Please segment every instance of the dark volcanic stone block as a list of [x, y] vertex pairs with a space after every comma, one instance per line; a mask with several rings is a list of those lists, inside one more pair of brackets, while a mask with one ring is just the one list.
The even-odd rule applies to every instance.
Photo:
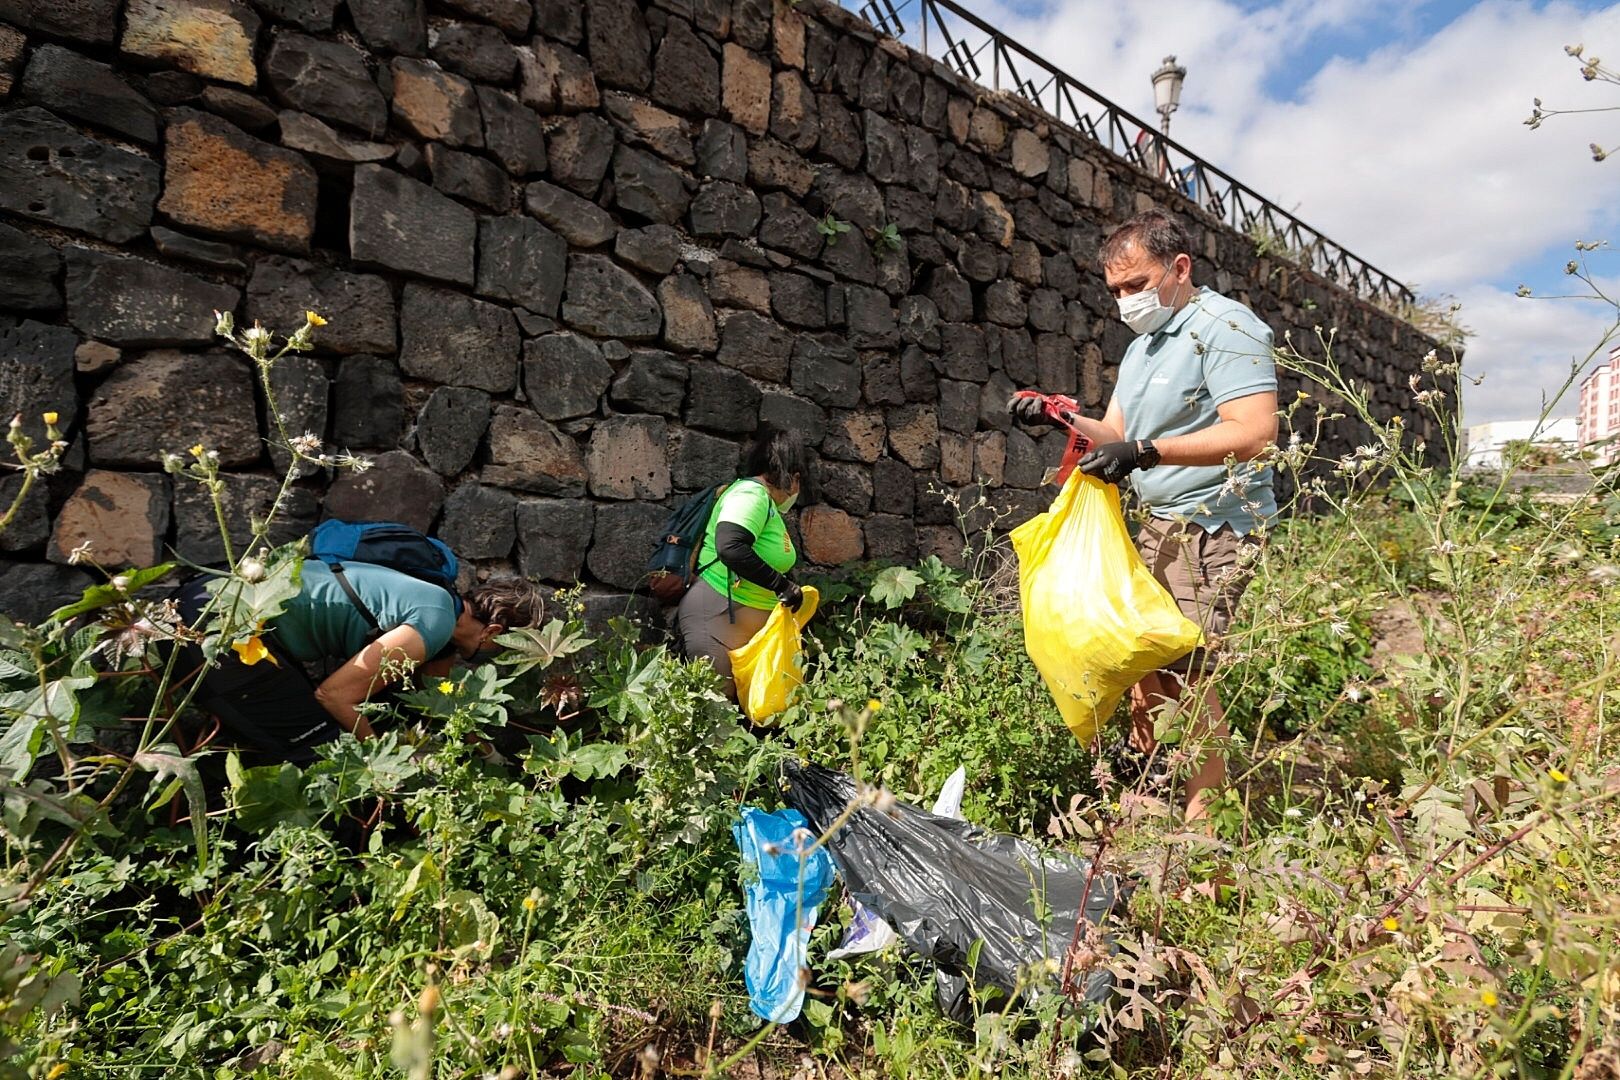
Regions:
[[426, 50], [426, 24], [424, 0], [346, 0], [346, 5], [362, 38], [369, 47], [386, 52], [409, 56], [422, 56]]
[[74, 381], [75, 364], [74, 355], [80, 340], [71, 329], [26, 320], [12, 326], [7, 320], [0, 323], [0, 413], [7, 423], [15, 416], [21, 416], [25, 433], [35, 440], [36, 447], [47, 445], [42, 414], [50, 410], [58, 413], [60, 429], [70, 434], [76, 426], [79, 400]]
[[471, 22], [452, 22], [436, 27], [430, 49], [432, 57], [445, 67], [474, 80], [505, 85], [511, 82], [517, 66], [516, 50], [501, 31], [490, 25]]
[[360, 131], [374, 139], [384, 134], [388, 121], [388, 104], [368, 73], [362, 53], [340, 42], [323, 40], [296, 33], [277, 33], [264, 64], [266, 79], [280, 100], [293, 107]]
[[527, 342], [524, 347], [523, 380], [526, 396], [540, 415], [551, 422], [595, 414], [613, 376], [613, 371], [596, 343], [576, 334], [565, 332], [545, 335]]
[[581, 573], [594, 531], [595, 509], [592, 504], [583, 500], [561, 499], [526, 499], [518, 501], [516, 520], [519, 542], [519, 568], [525, 575], [559, 583], [573, 583]]
[[422, 183], [377, 165], [363, 165], [356, 167], [350, 217], [350, 246], [353, 259], [395, 270], [472, 286], [475, 279], [475, 246], [477, 223], [474, 212]]
[[405, 451], [391, 451], [377, 457], [370, 468], [362, 473], [347, 472], [340, 475], [327, 492], [324, 502], [326, 515], [353, 521], [397, 521], [425, 532], [430, 531], [444, 501], [444, 486], [440, 478]]
[[406, 375], [450, 385], [471, 386], [494, 393], [509, 393], [517, 384], [520, 337], [516, 320], [508, 309], [446, 290], [413, 283], [404, 289], [401, 317], [401, 367]]
[[120, 0], [0, 0], [0, 18], [16, 25], [50, 34], [93, 43], [110, 43], [116, 38]]
[[315, 350], [341, 354], [370, 353], [392, 354], [396, 349], [395, 302], [387, 281], [381, 277], [351, 273], [305, 261], [280, 257], [259, 259], [248, 283], [245, 322], [260, 321], [267, 327], [288, 334], [303, 322], [307, 310], [323, 315], [329, 323], [311, 332]]
[[96, 62], [60, 46], [45, 44], [35, 50], [23, 75], [21, 90], [23, 95], [61, 115], [71, 116], [148, 144], [157, 142], [158, 118], [156, 108], [108, 65]]
[[566, 241], [536, 221], [523, 217], [489, 217], [481, 220], [479, 226], [479, 260], [476, 290], [480, 295], [516, 303], [540, 315], [553, 318], [557, 313], [565, 279], [567, 247]]
[[259, 433], [253, 379], [247, 363], [234, 354], [217, 351], [197, 354], [161, 349], [123, 361], [99, 386], [89, 400], [87, 429], [90, 458], [96, 465], [142, 468], [160, 468], [164, 453], [182, 453], [197, 443], [218, 454], [221, 466], [231, 468], [251, 465], [261, 459], [263, 449]]
[[[173, 489], [173, 516], [176, 536], [174, 549], [181, 557], [203, 566], [225, 562], [225, 550], [212, 499], [205, 488], [193, 482], [181, 481]], [[270, 510], [282, 483], [279, 477], [244, 474], [223, 474], [221, 499], [234, 554], [239, 556], [252, 538], [252, 519], [262, 519]], [[316, 493], [308, 488], [296, 487], [290, 489], [275, 520], [271, 522], [267, 539], [274, 545], [291, 542], [308, 533], [319, 519], [319, 503]]]
[[114, 243], [125, 243], [141, 235], [150, 223], [159, 188], [160, 167], [156, 162], [83, 135], [42, 108], [28, 107], [0, 115], [0, 208], [19, 216], [89, 234]]
[[404, 402], [403, 383], [396, 363], [392, 358], [358, 355], [345, 358], [339, 365], [333, 389], [333, 443], [342, 449], [372, 449], [393, 447], [398, 444], [404, 424]]
[[571, 255], [568, 259], [566, 288], [561, 308], [563, 321], [585, 332], [599, 337], [614, 337], [626, 340], [646, 340], [657, 336], [662, 323], [661, 310], [653, 294], [631, 274], [601, 255]]
[[488, 393], [469, 387], [440, 386], [430, 395], [417, 419], [416, 431], [418, 448], [427, 464], [443, 476], [454, 476], [471, 464], [490, 420], [490, 399]]
[[468, 482], [456, 488], [445, 501], [437, 535], [446, 542], [459, 557], [465, 559], [504, 558], [510, 555], [517, 540], [516, 519], [517, 498], [507, 491]]
[[9, 310], [53, 310], [62, 307], [63, 299], [59, 283], [62, 261], [55, 249], [45, 242], [8, 225], [0, 224], [0, 307]]
[[241, 297], [238, 290], [136, 258], [107, 254], [74, 245], [65, 249], [68, 321], [91, 338], [120, 346], [205, 345], [215, 341], [213, 311], [234, 311]]

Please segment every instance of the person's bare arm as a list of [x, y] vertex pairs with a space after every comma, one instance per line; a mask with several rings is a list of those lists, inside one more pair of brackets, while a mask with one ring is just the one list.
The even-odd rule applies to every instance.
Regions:
[[[400, 626], [383, 634], [333, 672], [316, 690], [317, 701], [343, 728], [362, 739], [372, 735], [370, 725], [357, 710], [375, 691], [399, 676], [399, 666], [406, 660], [422, 663], [426, 657], [426, 646], [420, 634], [411, 626]], [[391, 669], [385, 673], [385, 665]]]
[[1124, 439], [1124, 419], [1122, 410], [1116, 398], [1111, 400], [1105, 415], [1099, 421], [1073, 413], [1069, 414], [1071, 422], [1094, 446]]
[[1153, 440], [1163, 465], [1195, 466], [1222, 465], [1230, 455], [1240, 462], [1252, 460], [1277, 439], [1279, 427], [1277, 395], [1275, 391], [1266, 391], [1232, 399], [1216, 408], [1221, 420], [1207, 429]]

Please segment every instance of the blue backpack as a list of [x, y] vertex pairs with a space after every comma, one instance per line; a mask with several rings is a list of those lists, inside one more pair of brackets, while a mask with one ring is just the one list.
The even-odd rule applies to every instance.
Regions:
[[648, 563], [646, 580], [649, 591], [664, 605], [677, 604], [695, 578], [708, 567], [697, 565], [697, 559], [718, 499], [730, 485], [718, 484], [700, 491], [675, 508], [663, 526], [654, 552]]
[[402, 524], [390, 522], [350, 522], [337, 519], [330, 519], [320, 523], [310, 535], [310, 556], [327, 564], [340, 585], [371, 628], [373, 638], [384, 632], [375, 616], [359, 597], [343, 570], [343, 562], [364, 563], [386, 567], [445, 589], [453, 599], [456, 616], [460, 615], [463, 605], [457, 586], [459, 563], [453, 551], [441, 541]]

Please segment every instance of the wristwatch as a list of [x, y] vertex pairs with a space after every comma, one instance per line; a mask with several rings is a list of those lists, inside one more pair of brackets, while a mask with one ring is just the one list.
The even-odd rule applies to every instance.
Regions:
[[1138, 457], [1137, 462], [1138, 468], [1145, 469], [1157, 466], [1161, 460], [1159, 451], [1150, 440], [1143, 439], [1138, 441]]

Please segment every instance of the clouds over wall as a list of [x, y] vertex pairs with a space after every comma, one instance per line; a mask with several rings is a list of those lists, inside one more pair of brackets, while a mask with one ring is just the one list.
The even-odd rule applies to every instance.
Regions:
[[[1620, 143], [1620, 122], [1605, 114], [1556, 118], [1535, 132], [1522, 125], [1535, 97], [1564, 108], [1620, 103], [1613, 87], [1584, 83], [1562, 47], [1580, 41], [1597, 51], [1620, 51], [1620, 3], [1603, 8], [1488, 0], [1446, 20], [1436, 8], [1388, 0], [1162, 0], [1153, 4], [1120, 4], [1115, 0], [1050, 0], [991, 8], [985, 17], [1104, 94], [1143, 116], [1153, 116], [1149, 73], [1172, 52], [1190, 71], [1173, 130], [1177, 139], [1393, 275], [1429, 294], [1453, 294], [1465, 304], [1463, 320], [1478, 332], [1469, 350], [1469, 367], [1487, 378], [1465, 396], [1470, 422], [1517, 417], [1567, 376], [1570, 357], [1585, 357], [1608, 325], [1595, 305], [1526, 302], [1513, 295], [1518, 282], [1557, 289], [1575, 239], [1620, 238], [1620, 161], [1596, 164], [1586, 146], [1591, 141]], [[1595, 270], [1611, 275], [1620, 269], [1620, 256], [1599, 257]]]

